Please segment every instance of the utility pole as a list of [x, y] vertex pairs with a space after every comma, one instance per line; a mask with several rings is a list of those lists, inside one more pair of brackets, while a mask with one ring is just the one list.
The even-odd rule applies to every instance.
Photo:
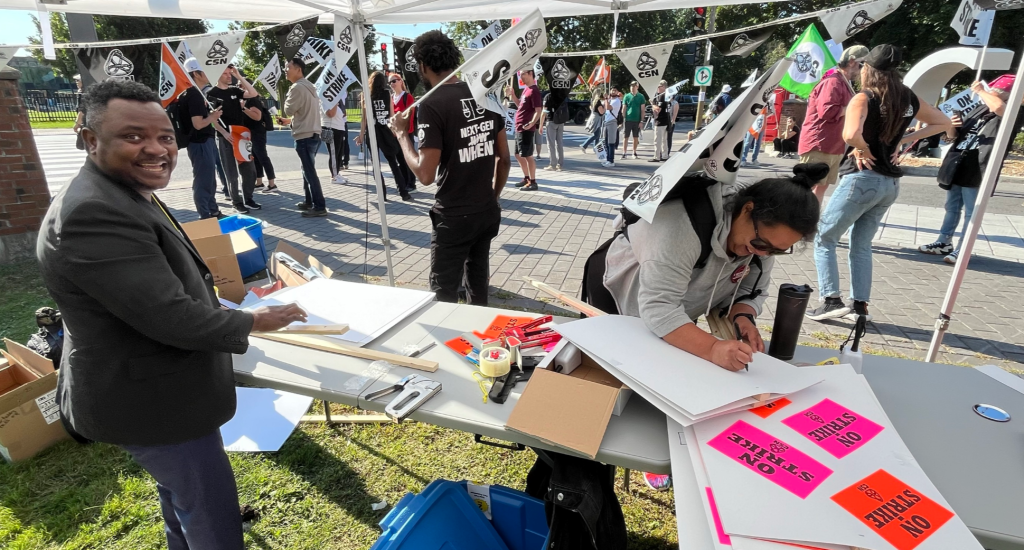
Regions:
[[[695, 129], [700, 129], [705, 109], [706, 93], [706, 86], [701, 86], [695, 119]], [[708, 12], [704, 29], [706, 33], [714, 33], [714, 23], [716, 8], [713, 6], [709, 8], [694, 8], [696, 10], [702, 10], [707, 9]], [[704, 65], [709, 65], [711, 58], [711, 49], [712, 45], [709, 38], [704, 43]], [[698, 19], [698, 17], [703, 18], [703, 14], [699, 11], [695, 17], [695, 23]]]

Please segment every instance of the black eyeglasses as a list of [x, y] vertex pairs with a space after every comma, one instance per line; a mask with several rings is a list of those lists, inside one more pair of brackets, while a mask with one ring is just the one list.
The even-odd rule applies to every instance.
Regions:
[[754, 239], [750, 241], [750, 245], [758, 251], [765, 252], [769, 255], [778, 255], [793, 254], [793, 249], [792, 245], [789, 249], [779, 249], [770, 243], [760, 238], [758, 228], [758, 223], [756, 220], [752, 220], [754, 225], [755, 237]]
[[396, 79], [395, 80], [391, 80], [390, 79], [389, 84], [394, 84], [398, 82], [400, 82], [401, 81]]

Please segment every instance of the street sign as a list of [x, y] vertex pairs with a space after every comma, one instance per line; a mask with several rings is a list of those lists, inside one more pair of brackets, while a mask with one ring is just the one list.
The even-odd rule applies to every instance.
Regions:
[[702, 87], [709, 86], [712, 80], [713, 70], [713, 66], [698, 66], [695, 71], [694, 84]]

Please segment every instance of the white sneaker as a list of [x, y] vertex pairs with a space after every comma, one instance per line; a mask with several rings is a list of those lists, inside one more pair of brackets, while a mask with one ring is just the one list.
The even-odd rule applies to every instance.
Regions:
[[754, 160], [753, 160], [746, 164], [751, 167], [756, 167], [760, 166], [760, 163], [758, 161]]
[[954, 249], [952, 243], [944, 243], [937, 241], [929, 244], [920, 246], [918, 249], [922, 253], [934, 255], [949, 255], [953, 253]]
[[555, 171], [556, 169], [557, 168], [553, 165], [549, 165], [543, 168], [542, 169], [542, 170], [549, 171]]
[[332, 179], [332, 183], [339, 184], [344, 184], [349, 183], [347, 179], [343, 175], [339, 174]]
[[602, 161], [601, 165], [604, 167], [611, 167], [615, 165], [606, 161]]
[[746, 167], [750, 166], [747, 161], [741, 160], [740, 165], [740, 167]]
[[957, 264], [959, 251], [955, 250], [949, 254], [944, 257], [944, 262], [949, 265], [953, 265]]

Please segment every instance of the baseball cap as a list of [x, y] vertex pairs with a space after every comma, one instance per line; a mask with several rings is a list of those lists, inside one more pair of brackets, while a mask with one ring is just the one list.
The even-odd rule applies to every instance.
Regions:
[[1004, 74], [992, 81], [989, 85], [990, 88], [997, 89], [1008, 92], [1011, 91], [1015, 81], [1015, 75], [1009, 74]]
[[890, 44], [881, 44], [872, 49], [869, 53], [863, 60], [864, 63], [878, 70], [884, 71], [896, 68], [902, 61], [902, 53], [900, 49]]
[[722, 92], [725, 93], [731, 92], [732, 90], [731, 86], [729, 84], [725, 84], [722, 89]]
[[855, 60], [862, 60], [869, 55], [870, 51], [866, 46], [860, 45], [855, 45], [843, 50], [838, 61], [839, 65], [843, 65], [848, 61], [852, 59]]
[[183, 65], [186, 72], [203, 72], [203, 70], [197, 59], [195, 57], [191, 57], [186, 59]]

